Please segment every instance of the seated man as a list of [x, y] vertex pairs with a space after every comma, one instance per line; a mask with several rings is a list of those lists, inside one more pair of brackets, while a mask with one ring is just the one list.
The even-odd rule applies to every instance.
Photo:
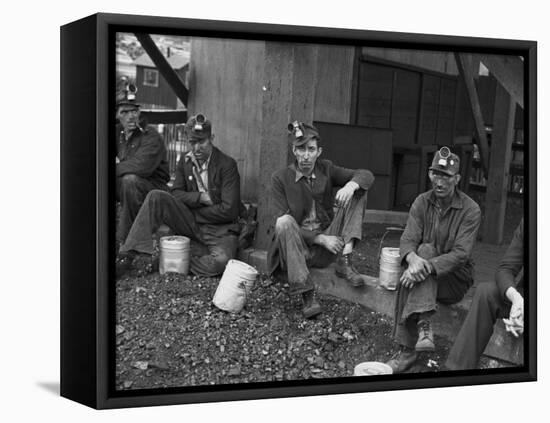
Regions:
[[523, 318], [524, 302], [523, 297], [516, 287], [523, 284], [523, 277], [516, 284], [516, 277], [522, 273], [524, 263], [523, 256], [524, 223], [522, 219], [514, 234], [513, 239], [500, 263], [495, 276], [495, 281], [482, 283], [477, 286], [471, 306], [467, 316], [448, 356], [445, 367], [450, 370], [472, 369], [477, 368], [480, 356], [484, 351], [492, 335], [496, 318], [503, 318], [506, 330], [516, 337], [520, 336], [524, 330]]
[[117, 225], [116, 239], [120, 244], [124, 241], [137, 214], [148, 192], [154, 189], [167, 189], [166, 184], [169, 180], [168, 162], [166, 160], [166, 149], [162, 138], [156, 130], [140, 119], [140, 106], [135, 101], [135, 93], [137, 89], [124, 78], [119, 81], [119, 89], [117, 93], [117, 117], [119, 121], [116, 128], [118, 136], [116, 174], [117, 179], [116, 190], [116, 197], [120, 204], [120, 210]]
[[405, 229], [400, 241], [400, 253], [403, 264], [407, 266], [401, 277], [396, 299], [394, 331], [394, 338], [402, 348], [398, 357], [387, 362], [396, 374], [404, 372], [414, 364], [418, 351], [433, 351], [435, 347], [430, 318], [436, 309], [436, 303], [452, 304], [461, 300], [473, 282], [473, 265], [471, 257], [480, 223], [480, 208], [473, 200], [457, 188], [460, 179], [459, 170], [459, 158], [446, 147], [442, 147], [435, 155], [429, 173], [432, 189], [419, 195], [412, 204]]
[[[372, 173], [367, 170], [352, 170], [337, 166], [328, 160], [318, 159], [322, 152], [321, 139], [316, 128], [296, 120], [289, 128], [295, 162], [286, 168], [276, 172], [272, 178], [272, 192], [275, 211], [274, 234], [268, 254], [268, 266], [272, 273], [279, 267], [286, 271], [292, 294], [302, 294], [304, 306], [302, 311], [307, 319], [321, 313], [321, 307], [314, 297], [314, 286], [310, 276], [309, 267], [326, 267], [338, 256], [336, 272], [354, 286], [363, 286], [363, 278], [354, 268], [351, 263], [351, 255], [355, 240], [360, 240], [362, 236], [362, 225], [367, 191], [374, 181]], [[337, 192], [333, 198], [333, 187], [342, 187]], [[334, 214], [333, 206], [338, 207]]]
[[238, 218], [240, 207], [240, 178], [235, 160], [225, 154], [213, 145], [212, 124], [203, 115], [199, 114], [189, 119], [185, 129], [191, 149], [186, 155], [182, 155], [178, 163], [175, 183], [170, 193], [160, 190], [151, 191], [147, 196], [120, 251], [122, 258], [119, 262], [117, 272], [119, 276], [128, 269], [135, 254], [139, 253], [151, 255], [153, 251], [153, 235], [163, 223], [177, 235], [188, 236], [191, 240], [190, 271], [196, 275], [205, 276], [214, 276], [222, 273], [228, 261], [236, 255], [239, 230]]

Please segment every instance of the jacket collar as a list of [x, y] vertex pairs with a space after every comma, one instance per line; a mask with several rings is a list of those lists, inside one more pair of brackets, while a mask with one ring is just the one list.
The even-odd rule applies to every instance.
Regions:
[[[307, 178], [307, 176], [301, 172], [301, 171], [296, 165], [296, 163], [291, 163], [293, 164], [289, 165], [289, 169], [295, 174], [295, 178], [294, 182], [296, 183], [302, 179], [303, 178]], [[317, 165], [316, 165], [310, 176], [311, 176], [312, 179], [316, 179], [317, 177], [315, 173], [316, 169], [317, 169]]]

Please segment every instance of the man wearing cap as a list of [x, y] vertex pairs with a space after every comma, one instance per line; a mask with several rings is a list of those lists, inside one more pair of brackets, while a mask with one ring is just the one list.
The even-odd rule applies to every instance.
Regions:
[[119, 122], [116, 127], [117, 141], [116, 174], [117, 178], [116, 193], [117, 199], [120, 203], [120, 208], [117, 225], [116, 239], [120, 243], [124, 241], [137, 214], [148, 192], [154, 189], [166, 189], [166, 184], [169, 180], [168, 163], [166, 159], [166, 149], [162, 137], [152, 126], [146, 125], [145, 121], [140, 119], [140, 112], [139, 105], [135, 101], [135, 94], [137, 90], [133, 84], [129, 84], [126, 78], [119, 80], [119, 88], [117, 92], [117, 118]]
[[452, 153], [447, 147], [443, 147], [435, 154], [429, 173], [432, 189], [419, 195], [412, 204], [405, 229], [400, 241], [400, 253], [405, 269], [400, 279], [395, 308], [394, 340], [402, 347], [399, 356], [387, 362], [397, 374], [409, 369], [414, 363], [419, 351], [431, 351], [435, 350], [431, 320], [436, 308], [436, 303], [451, 304], [460, 301], [473, 283], [473, 264], [471, 256], [479, 228], [481, 215], [479, 206], [469, 197], [458, 189], [460, 164], [458, 156]]
[[478, 367], [479, 359], [484, 351], [492, 335], [497, 318], [502, 318], [507, 332], [518, 338], [524, 331], [524, 300], [521, 292], [524, 284], [523, 272], [524, 264], [524, 223], [522, 219], [515, 231], [511, 242], [505, 254], [501, 260], [495, 276], [495, 281], [481, 283], [476, 287], [475, 292], [468, 314], [450, 351], [445, 366], [448, 370], [474, 369]]
[[[351, 258], [354, 242], [362, 238], [362, 225], [367, 191], [374, 181], [374, 175], [368, 170], [352, 170], [337, 166], [328, 160], [318, 159], [322, 152], [321, 139], [316, 127], [296, 121], [289, 125], [290, 138], [295, 161], [286, 168], [275, 172], [272, 178], [272, 191], [275, 214], [273, 237], [268, 254], [268, 265], [271, 273], [280, 268], [286, 272], [292, 294], [302, 294], [304, 317], [309, 318], [321, 313], [321, 306], [314, 298], [314, 286], [309, 273], [309, 267], [326, 267], [337, 257], [336, 274], [354, 286], [362, 286], [364, 282], [362, 277], [352, 265]], [[332, 187], [340, 187], [334, 196]]]
[[191, 148], [189, 152], [181, 157], [177, 165], [176, 178], [171, 193], [160, 190], [153, 190], [147, 196], [131, 228], [126, 240], [120, 249], [121, 264], [117, 270], [119, 276], [128, 270], [135, 255], [140, 254], [150, 256], [153, 252], [153, 236], [162, 224], [166, 225], [177, 235], [188, 236], [191, 240], [190, 271], [196, 275], [203, 276], [214, 276], [222, 273], [229, 259], [235, 256], [237, 248], [239, 229], [238, 219], [240, 208], [240, 178], [235, 160], [225, 154], [213, 145], [212, 124], [201, 113], [190, 118], [186, 125], [186, 135]]

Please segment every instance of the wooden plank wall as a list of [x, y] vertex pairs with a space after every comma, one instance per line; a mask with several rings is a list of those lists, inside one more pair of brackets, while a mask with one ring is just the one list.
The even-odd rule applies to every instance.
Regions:
[[385, 48], [363, 47], [362, 52], [364, 54], [404, 64], [423, 68], [429, 70], [452, 75], [458, 75], [458, 70], [452, 53], [446, 52], [436, 52], [417, 50], [391, 49]]
[[260, 170], [260, 143], [262, 127], [262, 115], [263, 81], [265, 61], [265, 42], [222, 39], [191, 38], [189, 116], [202, 111], [213, 123], [213, 131], [215, 135], [215, 144], [222, 150], [237, 160], [241, 179], [241, 193], [244, 201], [257, 201], [259, 187], [257, 183]]
[[352, 99], [353, 69], [355, 57], [355, 48], [344, 46], [325, 46], [318, 46], [318, 62], [316, 75], [315, 92], [314, 120], [327, 122], [348, 124], [350, 121]]

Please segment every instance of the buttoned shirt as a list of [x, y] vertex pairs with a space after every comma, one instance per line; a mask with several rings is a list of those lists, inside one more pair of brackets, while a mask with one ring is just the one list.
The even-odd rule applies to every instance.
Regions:
[[[307, 214], [302, 221], [300, 226], [304, 229], [312, 231], [316, 231], [320, 229], [321, 223], [317, 216], [316, 209], [316, 203], [313, 198], [311, 208]], [[305, 178], [308, 186], [313, 189], [314, 182], [316, 178], [314, 171], [308, 176], [302, 173], [300, 169], [297, 166], [296, 170], [296, 174], [295, 183], [299, 183], [300, 179]]]
[[419, 245], [423, 243], [433, 244], [437, 252], [437, 256], [429, 260], [432, 265], [437, 276], [441, 276], [456, 271], [459, 267], [468, 266], [473, 273], [473, 264], [471, 256], [479, 228], [481, 216], [480, 208], [477, 203], [464, 193], [456, 188], [450, 205], [444, 211], [438, 204], [433, 190], [420, 194], [415, 200], [410, 209], [406, 227], [400, 242], [400, 253], [403, 261], [411, 251], [416, 252]]
[[206, 161], [201, 164], [199, 164], [191, 151], [186, 155], [186, 160], [191, 160], [193, 163], [194, 172], [195, 178], [199, 181], [199, 177], [202, 184], [198, 182], [198, 186], [199, 192], [208, 192], [208, 168], [210, 161], [211, 154]]

